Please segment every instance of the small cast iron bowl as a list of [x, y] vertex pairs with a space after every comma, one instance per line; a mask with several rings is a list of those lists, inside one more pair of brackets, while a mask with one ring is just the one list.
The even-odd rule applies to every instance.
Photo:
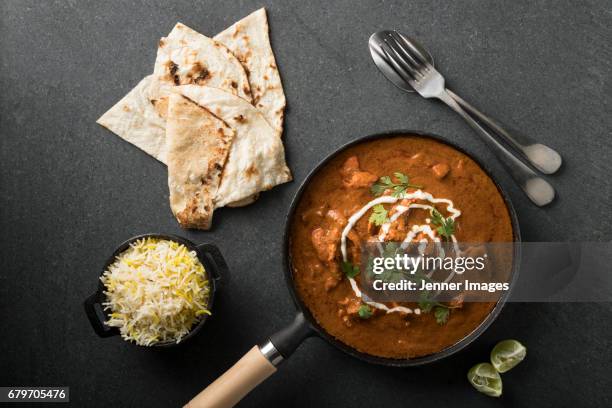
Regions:
[[[210, 286], [210, 290], [207, 308], [212, 312], [214, 297], [220, 277], [229, 275], [229, 269], [219, 249], [213, 244], [205, 243], [197, 245], [187, 239], [173, 235], [157, 233], [149, 233], [133, 237], [120, 244], [106, 261], [100, 273], [100, 277], [116, 259], [116, 257], [127, 249], [131, 243], [144, 238], [155, 238], [173, 241], [183, 245], [191, 251], [195, 251], [199, 260], [204, 266]], [[102, 282], [99, 278], [96, 292], [87, 298], [84, 303], [85, 312], [96, 334], [103, 338], [121, 334], [118, 328], [108, 326], [104, 323], [109, 319], [109, 311], [104, 309], [102, 303], [106, 301], [105, 288]], [[197, 334], [208, 319], [208, 315], [204, 315], [200, 321], [192, 327], [188, 334], [184, 336], [178, 344], [182, 344]], [[176, 341], [167, 341], [153, 344], [154, 347], [172, 347], [177, 345]]]

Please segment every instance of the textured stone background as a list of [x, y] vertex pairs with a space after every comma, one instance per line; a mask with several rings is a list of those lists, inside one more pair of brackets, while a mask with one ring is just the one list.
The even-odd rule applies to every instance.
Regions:
[[[612, 7], [609, 1], [410, 1], [355, 2], [351, 1], [151, 1], [9, 1], [0, 3], [0, 185], [1, 245], [0, 272], [0, 385], [68, 385], [74, 406], [178, 406], [231, 365], [241, 354], [290, 321], [295, 310], [283, 282], [280, 251], [284, 218], [295, 190], [311, 168], [334, 148], [359, 136], [388, 129], [417, 129], [440, 134], [465, 147], [488, 165], [515, 202], [525, 241], [609, 241], [612, 237], [611, 129]], [[211, 36], [262, 5], [268, 7], [272, 40], [289, 104], [284, 139], [295, 181], [266, 193], [250, 208], [218, 210], [212, 232], [181, 232], [169, 209], [165, 167], [94, 123], [95, 119], [153, 69], [157, 41], [179, 21]], [[279, 372], [244, 400], [243, 406], [487, 406], [610, 406], [610, 349], [612, 308], [610, 304], [511, 304], [483, 336], [466, 350], [442, 362], [410, 370], [372, 366], [349, 357], [317, 339], [307, 340]], [[172, 351], [136, 348], [117, 338], [97, 339], [85, 318], [80, 302], [94, 289], [101, 265], [117, 244], [130, 236], [151, 231], [177, 233], [198, 242], [215, 242], [227, 256], [233, 275], [220, 290], [214, 317], [195, 340]], [[399, 92], [379, 74], [369, 58], [367, 40], [372, 31], [395, 27], [421, 40], [432, 52], [450, 87], [494, 117], [560, 150], [566, 163], [560, 173], [550, 178], [560, 197], [550, 208], [537, 209], [528, 202], [494, 158], [462, 120], [443, 105]], [[530, 350], [526, 362], [504, 377], [504, 397], [493, 401], [473, 391], [464, 378], [471, 364], [485, 360], [496, 341], [509, 337], [521, 339]]]

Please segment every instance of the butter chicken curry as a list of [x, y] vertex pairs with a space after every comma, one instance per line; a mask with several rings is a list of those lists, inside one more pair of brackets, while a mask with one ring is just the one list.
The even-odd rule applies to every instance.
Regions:
[[[453, 224], [447, 236], [459, 242], [509, 242], [513, 240], [512, 222], [503, 198], [493, 181], [470, 157], [448, 145], [430, 138], [406, 135], [367, 141], [348, 148], [331, 160], [315, 174], [302, 195], [292, 219], [290, 249], [294, 280], [298, 295], [321, 327], [337, 339], [361, 352], [376, 356], [403, 359], [430, 355], [455, 344], [472, 332], [491, 312], [495, 303], [457, 303], [447, 309], [423, 310], [415, 303], [376, 303], [363, 298], [352, 272], [346, 270], [347, 260], [358, 266], [361, 243], [367, 241], [414, 241], [439, 239], [439, 231], [432, 225], [431, 214], [437, 212]], [[377, 211], [385, 212], [384, 222], [375, 223], [372, 214]]]

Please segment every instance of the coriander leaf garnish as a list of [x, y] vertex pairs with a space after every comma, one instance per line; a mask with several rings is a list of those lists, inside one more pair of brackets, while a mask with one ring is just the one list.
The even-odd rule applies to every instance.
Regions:
[[373, 313], [369, 305], [365, 304], [363, 304], [359, 307], [358, 311], [359, 317], [363, 319], [369, 319], [372, 315]]
[[375, 183], [371, 186], [371, 191], [373, 195], [378, 196], [382, 195], [389, 187], [393, 184], [390, 177], [388, 176], [383, 176]]
[[343, 262], [342, 263], [342, 269], [345, 275], [349, 278], [353, 278], [357, 275], [359, 274], [359, 267], [354, 265], [351, 262], [345, 261]]
[[431, 312], [433, 309], [434, 317], [439, 325], [445, 324], [448, 320], [450, 313], [450, 309], [455, 308], [441, 303], [429, 298], [429, 292], [425, 291], [420, 293], [420, 299], [418, 303], [419, 308], [425, 313]]
[[388, 221], [388, 212], [382, 204], [378, 204], [373, 207], [373, 211], [369, 219], [370, 222], [378, 226], [382, 225]]
[[438, 324], [441, 325], [445, 324], [448, 320], [450, 312], [450, 309], [444, 306], [436, 306], [434, 309], [434, 316]]
[[421, 298], [418, 303], [419, 308], [425, 313], [430, 312], [432, 308], [436, 305], [436, 302], [431, 300], [427, 298], [427, 294], [426, 292], [422, 292], [421, 294]]
[[400, 182], [401, 183], [405, 184], [409, 184], [409, 177], [406, 175], [400, 172], [395, 172], [394, 175]]
[[450, 313], [450, 308], [447, 306], [434, 301], [426, 300], [421, 300], [418, 304], [420, 309], [425, 313], [431, 312], [433, 309], [434, 316], [438, 324], [442, 325], [446, 323], [449, 317]]
[[433, 224], [437, 226], [436, 232], [441, 235], [449, 239], [451, 238], [455, 231], [455, 225], [454, 221], [451, 217], [445, 218], [442, 215], [437, 209], [433, 208], [430, 212], [432, 218], [431, 220]]
[[409, 178], [406, 174], [399, 172], [395, 172], [394, 176], [398, 181], [398, 183], [393, 182], [390, 176], [382, 176], [377, 182], [372, 185], [371, 190], [372, 194], [376, 196], [380, 196], [387, 190], [392, 190], [392, 197], [400, 197], [409, 188], [422, 188], [422, 186], [411, 184]]

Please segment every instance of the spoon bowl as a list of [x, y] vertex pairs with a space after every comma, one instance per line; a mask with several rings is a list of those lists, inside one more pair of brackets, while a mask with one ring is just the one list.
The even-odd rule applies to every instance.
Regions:
[[[554, 188], [545, 180], [538, 176], [522, 160], [526, 161], [543, 174], [551, 174], [557, 171], [562, 163], [561, 156], [553, 149], [543, 144], [534, 142], [522, 134], [520, 141], [496, 122], [454, 93], [446, 88], [444, 78], [435, 68], [432, 55], [417, 41], [396, 31], [384, 30], [371, 35], [368, 43], [372, 59], [383, 75], [397, 87], [406, 92], [417, 92], [425, 98], [436, 98], [444, 102], [463, 118], [483, 139], [507, 168], [515, 180], [535, 205], [542, 206], [551, 202], [555, 196]], [[516, 156], [508, 147], [514, 150], [522, 159]]]

